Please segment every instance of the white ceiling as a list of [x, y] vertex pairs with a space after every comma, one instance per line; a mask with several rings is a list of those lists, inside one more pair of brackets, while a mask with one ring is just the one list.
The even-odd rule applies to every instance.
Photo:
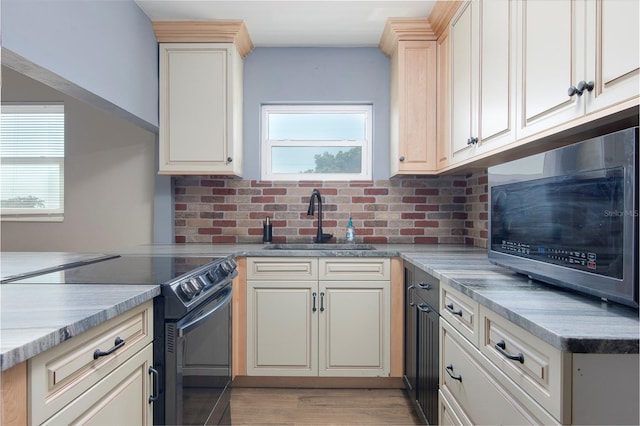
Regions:
[[360, 0], [350, 1], [328, 0], [151, 0], [135, 0], [135, 2], [152, 21], [167, 20], [244, 20], [247, 26], [252, 40], [255, 46], [378, 46], [387, 18], [427, 18], [436, 0]]

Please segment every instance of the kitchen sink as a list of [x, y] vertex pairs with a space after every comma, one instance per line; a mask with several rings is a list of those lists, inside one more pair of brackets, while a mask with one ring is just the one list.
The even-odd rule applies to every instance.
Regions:
[[338, 243], [324, 243], [320, 244], [312, 243], [307, 244], [303, 243], [285, 243], [281, 244], [272, 244], [264, 247], [264, 249], [271, 250], [375, 250], [375, 246], [368, 244]]

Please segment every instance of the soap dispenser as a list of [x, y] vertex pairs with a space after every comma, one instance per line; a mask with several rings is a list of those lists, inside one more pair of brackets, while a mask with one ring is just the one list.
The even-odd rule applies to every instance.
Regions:
[[351, 243], [355, 242], [355, 232], [353, 227], [352, 218], [349, 219], [347, 230], [346, 233], [346, 242]]

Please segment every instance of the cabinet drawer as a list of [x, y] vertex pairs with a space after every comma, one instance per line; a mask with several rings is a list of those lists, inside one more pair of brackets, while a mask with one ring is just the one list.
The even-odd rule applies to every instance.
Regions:
[[480, 350], [501, 370], [558, 419], [564, 422], [571, 422], [570, 406], [562, 407], [562, 400], [569, 404], [570, 396], [570, 386], [565, 386], [564, 391], [568, 394], [563, 395], [563, 375], [566, 375], [564, 383], [570, 383], [571, 371], [569, 354], [565, 354], [525, 330], [486, 308], [481, 306], [481, 334]]
[[[39, 424], [65, 406], [115, 369], [153, 340], [153, 302], [150, 301], [77, 336], [29, 360], [29, 392], [31, 420], [32, 424]], [[95, 350], [107, 351], [113, 348], [118, 337], [125, 343], [111, 354], [94, 359]]]
[[442, 381], [441, 389], [443, 393], [450, 393], [472, 424], [529, 424], [533, 425], [548, 424], [558, 424], [555, 419], [490, 363], [486, 358], [446, 321], [442, 321], [440, 330], [442, 357], [440, 376]]
[[414, 285], [416, 295], [421, 298], [431, 306], [439, 310], [439, 305], [438, 300], [439, 298], [440, 284], [439, 280], [422, 270], [416, 267], [415, 270], [414, 281], [410, 284]]
[[444, 318], [463, 335], [475, 345], [478, 345], [479, 319], [479, 306], [477, 302], [448, 286], [441, 286], [440, 309], [440, 315]]
[[152, 363], [153, 353], [152, 345], [148, 345], [102, 380], [49, 419], [43, 424], [46, 426], [79, 424], [130, 425], [153, 425], [153, 405], [148, 399], [151, 394], [152, 384], [149, 369]]
[[258, 258], [247, 258], [247, 279], [274, 280], [318, 280], [318, 263], [317, 258], [276, 257], [271, 257], [265, 258], [262, 257]]
[[438, 391], [439, 395], [439, 412], [438, 425], [443, 426], [454, 426], [471, 425], [472, 423], [466, 416], [446, 388], [443, 388]]
[[319, 258], [319, 280], [365, 280], [369, 281], [376, 280], [382, 280], [386, 281], [390, 280], [390, 258]]

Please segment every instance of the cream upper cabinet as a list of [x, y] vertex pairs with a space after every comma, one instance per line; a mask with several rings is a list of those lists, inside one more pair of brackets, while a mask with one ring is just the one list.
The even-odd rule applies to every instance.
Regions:
[[639, 69], [640, 65], [640, 33], [637, 19], [640, 15], [640, 2], [624, 0], [599, 0], [590, 4], [587, 10], [587, 70], [584, 79], [588, 81], [594, 81], [594, 89], [586, 98], [586, 112], [591, 113], [607, 107], [615, 106], [630, 99], [637, 98], [640, 91]]
[[516, 58], [513, 34], [516, 14], [515, 2], [507, 0], [497, 1], [476, 1], [463, 3], [452, 20], [449, 28], [451, 68], [450, 72], [451, 108], [449, 164], [453, 164], [514, 141], [515, 137], [515, 98], [516, 94], [515, 71]]
[[436, 149], [437, 113], [436, 105], [437, 71], [436, 40], [426, 20], [399, 20], [389, 19], [379, 46], [390, 58], [391, 83], [390, 88], [390, 165], [391, 175], [433, 173], [437, 167]]
[[568, 96], [568, 89], [584, 79], [585, 49], [585, 26], [584, 15], [586, 2], [567, 0], [550, 1], [540, 0], [520, 2], [519, 13], [519, 73], [521, 88], [519, 103], [520, 108], [518, 130], [518, 137], [524, 137], [573, 119], [584, 113], [584, 104], [581, 96]]
[[303, 258], [248, 258], [247, 263], [247, 375], [252, 376], [296, 376], [365, 377], [390, 376], [390, 292], [389, 259], [369, 258], [365, 259]]
[[159, 21], [152, 24], [159, 45], [159, 129], [159, 174], [177, 175], [200, 174], [242, 175], [243, 58], [254, 48], [246, 27], [242, 21]]
[[460, 8], [452, 20], [450, 28], [451, 68], [451, 121], [450, 164], [456, 163], [472, 156], [475, 152], [474, 140], [477, 139], [477, 118], [478, 114], [477, 107], [478, 83], [477, 55], [478, 51], [477, 44], [478, 38], [474, 36], [474, 30], [477, 26], [477, 14], [475, 2], [465, 2]]
[[637, 21], [639, 12], [638, 2], [622, 0], [575, 1], [567, 0], [550, 1], [538, 0], [519, 2], [518, 20], [520, 47], [519, 69], [518, 73], [522, 92], [519, 99], [520, 119], [517, 130], [518, 138], [523, 138], [599, 111], [595, 117], [617, 112], [638, 103], [639, 87], [639, 57], [640, 45]]
[[164, 174], [223, 174], [242, 175], [242, 60], [233, 44], [219, 43], [161, 43], [160, 48], [160, 130], [159, 173]]

